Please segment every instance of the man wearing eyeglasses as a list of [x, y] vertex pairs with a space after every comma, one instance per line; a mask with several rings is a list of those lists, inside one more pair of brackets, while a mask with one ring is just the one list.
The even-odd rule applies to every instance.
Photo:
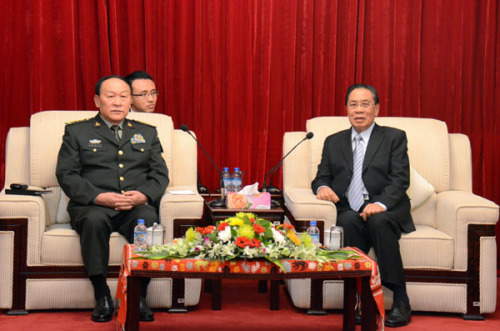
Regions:
[[158, 98], [159, 92], [156, 88], [153, 78], [149, 74], [144, 71], [135, 71], [125, 77], [126, 81], [131, 85], [132, 89], [132, 96], [131, 111], [142, 112], [150, 113], [155, 111], [156, 105]]
[[393, 306], [386, 319], [385, 326], [396, 327], [407, 325], [411, 320], [411, 309], [407, 292], [399, 244], [401, 233], [416, 231], [410, 212], [410, 202], [406, 192], [409, 186], [409, 160], [407, 152], [407, 140], [405, 132], [395, 128], [379, 126], [374, 121], [379, 112], [380, 105], [377, 91], [371, 85], [359, 84], [349, 87], [345, 100], [347, 114], [351, 128], [332, 135], [326, 138], [316, 177], [312, 183], [312, 189], [318, 199], [332, 201], [337, 207], [337, 225], [343, 226], [345, 236], [344, 241], [346, 246], [358, 247], [366, 253], [373, 247], [375, 251], [380, 269], [382, 284], [393, 292]]

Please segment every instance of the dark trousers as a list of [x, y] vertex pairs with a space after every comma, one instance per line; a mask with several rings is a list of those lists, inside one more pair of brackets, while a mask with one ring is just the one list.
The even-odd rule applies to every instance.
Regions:
[[150, 227], [155, 222], [159, 223], [158, 213], [155, 207], [148, 205], [142, 205], [136, 207], [129, 211], [116, 211], [112, 209], [100, 206], [80, 206], [72, 207], [68, 209], [71, 219], [71, 224], [80, 236], [81, 252], [88, 276], [99, 275], [107, 276], [109, 260], [109, 242], [110, 236], [113, 231], [117, 231], [125, 237], [129, 243], [133, 242], [134, 229], [137, 224], [137, 220], [141, 218], [145, 220], [145, 226]]
[[358, 215], [361, 213], [350, 210], [340, 211], [337, 217], [337, 225], [344, 227], [344, 242], [345, 246], [355, 246], [367, 254], [372, 246], [376, 254], [381, 276], [382, 284], [392, 290], [395, 286], [405, 289], [405, 284], [404, 271], [400, 252], [399, 241], [401, 234], [401, 230], [394, 216], [391, 212], [384, 212], [373, 215], [365, 221]]

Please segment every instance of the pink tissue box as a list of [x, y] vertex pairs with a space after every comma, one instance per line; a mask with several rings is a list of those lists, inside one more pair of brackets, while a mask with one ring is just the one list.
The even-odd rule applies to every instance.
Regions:
[[269, 192], [260, 193], [252, 195], [246, 195], [240, 194], [233, 192], [228, 192], [226, 199], [226, 204], [228, 208], [235, 209], [270, 209], [271, 203], [271, 196]]

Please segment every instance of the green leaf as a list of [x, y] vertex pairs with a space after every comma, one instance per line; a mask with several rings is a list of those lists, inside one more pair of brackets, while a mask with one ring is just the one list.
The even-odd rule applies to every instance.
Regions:
[[286, 272], [286, 271], [283, 264], [282, 264], [281, 260], [270, 258], [266, 256], [265, 258], [277, 266], [281, 269], [282, 269], [285, 274]]
[[259, 219], [257, 223], [264, 227], [265, 229], [266, 227], [266, 230], [271, 228], [272, 223], [270, 221], [263, 219]]

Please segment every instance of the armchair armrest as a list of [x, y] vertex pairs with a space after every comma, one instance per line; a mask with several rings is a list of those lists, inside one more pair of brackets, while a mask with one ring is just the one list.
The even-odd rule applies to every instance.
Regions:
[[[174, 238], [174, 223], [176, 219], [201, 219], [203, 214], [204, 200], [197, 192], [196, 186], [177, 186], [175, 187], [169, 187], [168, 190], [161, 199], [159, 211], [161, 221], [166, 230], [166, 241], [169, 242]], [[171, 190], [173, 191], [178, 190], [190, 190], [196, 194], [184, 195], [175, 195], [167, 192]]]
[[283, 193], [285, 204], [287, 208], [295, 219], [296, 220], [303, 220], [307, 221], [312, 220], [324, 221], [324, 229], [329, 229], [331, 225], [335, 224], [337, 216], [336, 206], [331, 202], [323, 200], [317, 199], [311, 189], [295, 188], [290, 188]]
[[17, 195], [6, 195], [4, 189], [0, 194], [0, 218], [24, 218], [28, 219], [27, 248], [27, 265], [41, 265], [41, 256], [40, 252], [41, 248], [41, 241], [46, 225], [46, 210], [44, 202], [42, 198], [37, 196]]
[[467, 254], [468, 224], [488, 224], [493, 226], [497, 223], [499, 216], [499, 206], [493, 202], [469, 192], [463, 191], [448, 191], [437, 194], [437, 229], [446, 233], [454, 238], [454, 270], [467, 270]]

